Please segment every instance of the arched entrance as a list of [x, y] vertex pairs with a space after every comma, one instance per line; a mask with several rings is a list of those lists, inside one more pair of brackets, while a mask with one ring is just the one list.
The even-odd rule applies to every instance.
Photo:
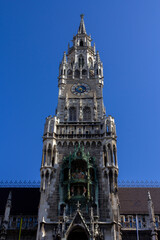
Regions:
[[69, 234], [67, 238], [67, 240], [88, 240], [88, 237], [86, 233], [83, 229], [84, 228], [79, 227], [75, 227]]

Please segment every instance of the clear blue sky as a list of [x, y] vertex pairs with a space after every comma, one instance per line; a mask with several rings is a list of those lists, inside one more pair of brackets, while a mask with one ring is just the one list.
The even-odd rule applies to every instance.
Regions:
[[67, 50], [68, 43], [77, 32], [80, 20], [80, 14], [85, 13], [84, 17], [87, 33], [91, 33], [92, 39], [100, 53], [101, 59], [104, 65], [104, 101], [108, 115], [114, 116], [117, 123], [119, 175], [120, 180], [160, 180], [160, 63], [160, 0], [105, 0], [79, 1], [29, 0], [25, 1], [17, 0], [0, 1], [0, 99], [0, 121], [1, 135], [0, 140], [1, 156], [0, 179], [7, 180], [39, 180], [39, 173], [42, 151], [42, 138], [45, 119], [48, 115], [54, 115], [57, 103], [58, 91], [57, 81], [59, 64], [62, 58], [63, 52]]

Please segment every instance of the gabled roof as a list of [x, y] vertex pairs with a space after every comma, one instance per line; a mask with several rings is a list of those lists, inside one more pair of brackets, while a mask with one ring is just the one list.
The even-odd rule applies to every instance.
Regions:
[[80, 211], [78, 210], [77, 210], [75, 215], [73, 219], [66, 232], [66, 235], [68, 235], [70, 231], [73, 227], [78, 225], [84, 228], [84, 229], [88, 234], [89, 236], [90, 234], [90, 232], [88, 226], [87, 226], [83, 217]]

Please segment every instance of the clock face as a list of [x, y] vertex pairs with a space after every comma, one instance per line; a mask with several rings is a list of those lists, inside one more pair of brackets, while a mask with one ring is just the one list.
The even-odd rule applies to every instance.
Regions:
[[90, 91], [90, 88], [87, 84], [83, 83], [76, 83], [78, 84], [74, 84], [71, 88], [71, 92], [76, 95], [78, 96], [82, 96], [86, 94]]

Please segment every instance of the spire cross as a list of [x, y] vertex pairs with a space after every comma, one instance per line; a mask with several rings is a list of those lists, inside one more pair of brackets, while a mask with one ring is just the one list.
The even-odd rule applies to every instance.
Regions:
[[77, 207], [77, 209], [78, 211], [81, 205], [79, 202], [79, 200], [76, 205]]

